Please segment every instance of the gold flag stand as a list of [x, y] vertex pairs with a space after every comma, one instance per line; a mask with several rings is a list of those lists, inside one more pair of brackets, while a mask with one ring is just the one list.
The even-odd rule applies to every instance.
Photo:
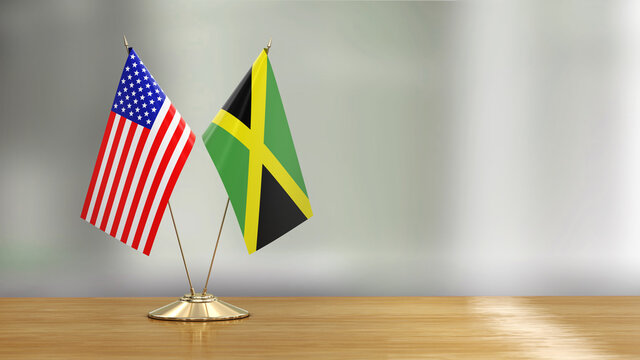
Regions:
[[194, 294], [186, 294], [178, 300], [148, 313], [149, 318], [160, 320], [189, 321], [214, 321], [240, 319], [249, 316], [249, 312], [243, 309], [227, 303], [210, 294], [204, 293], [196, 293]]
[[[225, 302], [212, 295], [207, 293], [207, 288], [222, 229], [228, 208], [230, 199], [227, 199], [227, 201], [219, 230], [208, 274], [205, 285], [201, 293], [196, 293], [193, 288], [174, 217], [170, 203], [168, 205], [187, 277], [190, 289], [190, 293], [186, 294], [176, 301], [164, 306], [149, 312], [148, 317], [152, 319], [162, 320], [183, 321], [197, 322], [210, 321], [233, 320], [248, 317], [249, 313], [248, 311]], [[126, 38], [123, 34], [124, 45], [128, 55], [130, 49]], [[268, 53], [271, 43], [271, 39], [265, 49]]]
[[216, 253], [221, 233], [226, 216], [229, 204], [229, 198], [226, 204], [218, 234], [205, 286], [201, 293], [195, 293], [193, 288], [191, 282], [180, 240], [170, 204], [168, 205], [172, 219], [190, 287], [191, 293], [185, 295], [178, 300], [148, 313], [149, 318], [160, 320], [187, 321], [210, 321], [233, 320], [250, 316], [248, 311], [225, 302], [212, 295], [207, 293], [207, 287]]

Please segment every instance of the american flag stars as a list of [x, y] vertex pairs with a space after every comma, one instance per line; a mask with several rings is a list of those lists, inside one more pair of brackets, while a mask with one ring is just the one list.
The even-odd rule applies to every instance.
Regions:
[[155, 80], [150, 74], [148, 70], [133, 49], [130, 49], [130, 53], [125, 64], [112, 107], [114, 112], [134, 122], [147, 128], [151, 129], [156, 119], [158, 106], [162, 104], [166, 96]]

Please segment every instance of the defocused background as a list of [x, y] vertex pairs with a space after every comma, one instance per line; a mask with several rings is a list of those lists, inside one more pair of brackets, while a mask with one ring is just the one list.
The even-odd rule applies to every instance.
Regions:
[[[640, 2], [605, 1], [345, 3], [330, 2], [2, 1], [0, 11], [0, 296], [179, 296], [188, 289], [169, 215], [165, 214], [150, 258], [127, 247], [81, 220], [79, 216], [124, 59], [123, 32], [199, 137], [271, 36], [274, 43], [270, 55], [287, 114], [315, 216], [264, 249], [248, 256], [235, 216], [227, 218], [209, 288], [218, 295], [640, 295]], [[201, 289], [226, 199], [223, 185], [199, 138], [171, 199], [195, 287]]]

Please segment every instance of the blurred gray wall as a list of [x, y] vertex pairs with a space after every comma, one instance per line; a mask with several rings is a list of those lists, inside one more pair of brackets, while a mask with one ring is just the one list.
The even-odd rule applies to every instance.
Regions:
[[[177, 296], [188, 290], [168, 211], [163, 220], [150, 258], [123, 245], [81, 220], [79, 216], [124, 57], [123, 32], [197, 135], [201, 135], [270, 37], [274, 40], [270, 53], [314, 211], [314, 217], [262, 250], [248, 256], [235, 217], [230, 217], [224, 229], [210, 287], [217, 295], [640, 295], [640, 5], [636, 2], [351, 2], [156, 2], [5, 1], [0, 4], [0, 288], [0, 296]], [[199, 137], [171, 199], [195, 287], [201, 288], [227, 195]]]

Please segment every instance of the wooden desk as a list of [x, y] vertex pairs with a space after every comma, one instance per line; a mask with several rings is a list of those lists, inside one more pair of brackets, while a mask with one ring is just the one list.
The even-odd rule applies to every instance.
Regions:
[[401, 297], [315, 298], [221, 298], [252, 312], [249, 318], [227, 322], [187, 323], [152, 320], [145, 317], [148, 311], [171, 302], [174, 298], [0, 298], [0, 359], [48, 358], [71, 359], [111, 358], [122, 359], [141, 358], [164, 359], [188, 358], [217, 359], [251, 358], [264, 359], [593, 359], [640, 359], [640, 297]]

